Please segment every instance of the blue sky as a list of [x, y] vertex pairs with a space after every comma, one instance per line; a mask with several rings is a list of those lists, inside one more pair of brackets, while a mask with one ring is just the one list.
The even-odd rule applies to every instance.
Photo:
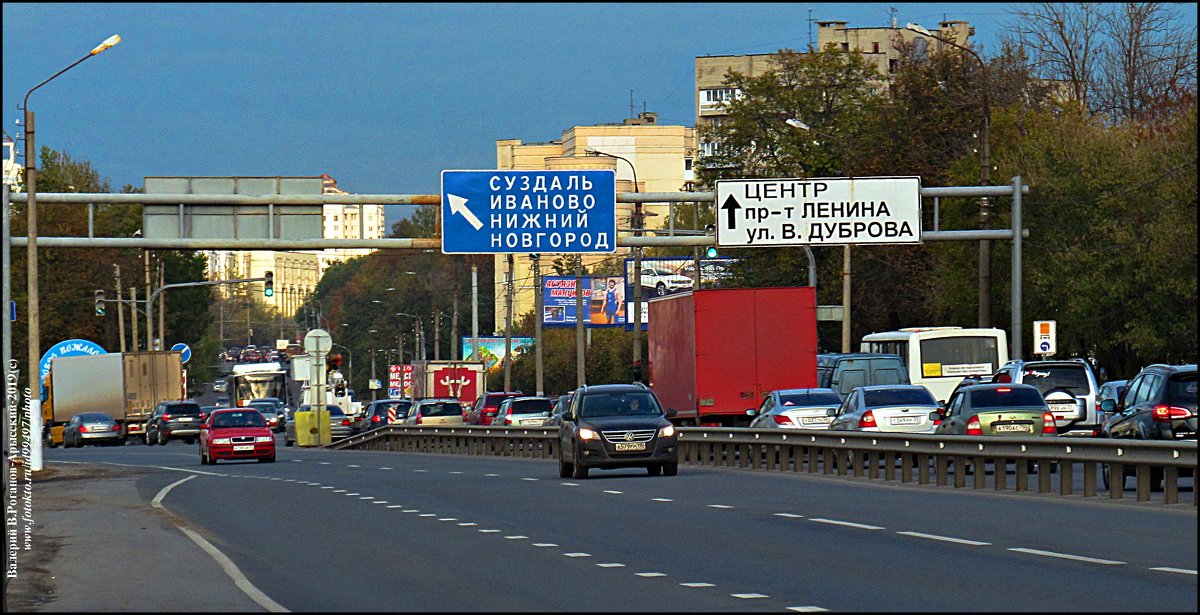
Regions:
[[[118, 188], [127, 183], [140, 185], [146, 175], [333, 175], [343, 189], [357, 193], [435, 194], [442, 170], [494, 168], [496, 139], [519, 138], [526, 142], [556, 140], [570, 126], [619, 121], [630, 116], [630, 89], [636, 110], [658, 111], [661, 123], [692, 125], [695, 56], [771, 52], [783, 47], [804, 48], [809, 40], [808, 18], [847, 20], [850, 28], [887, 25], [893, 5], [898, 23], [917, 22], [933, 29], [942, 18], [970, 20], [986, 54], [995, 48], [1011, 19], [1006, 4], [884, 3], [436, 4], [41, 4], [4, 2], [3, 7], [3, 128], [13, 136], [23, 94], [115, 33], [122, 36], [121, 44], [84, 62], [31, 95], [30, 106], [36, 114], [37, 142], [88, 160]], [[1195, 5], [1178, 7], [1195, 24]]]

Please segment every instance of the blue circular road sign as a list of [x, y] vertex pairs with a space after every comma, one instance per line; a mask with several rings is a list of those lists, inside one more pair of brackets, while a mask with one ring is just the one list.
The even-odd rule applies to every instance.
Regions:
[[170, 347], [172, 351], [181, 351], [181, 363], [187, 363], [192, 355], [191, 350], [189, 346], [183, 343], [178, 343]]

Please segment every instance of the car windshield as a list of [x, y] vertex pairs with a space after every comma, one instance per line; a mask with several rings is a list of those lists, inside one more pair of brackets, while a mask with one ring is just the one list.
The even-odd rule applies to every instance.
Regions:
[[632, 392], [626, 393], [591, 394], [583, 397], [580, 417], [585, 418], [592, 418], [610, 416], [649, 416], [662, 414], [661, 410], [653, 396], [647, 392]]
[[462, 414], [462, 406], [458, 402], [450, 401], [437, 402], [422, 404], [421, 411], [421, 415], [426, 417], [439, 416], [453, 416]]
[[1042, 365], [1026, 366], [1022, 372], [1021, 382], [1036, 387], [1043, 396], [1055, 389], [1064, 388], [1078, 394], [1086, 393], [1090, 390], [1085, 366], [1081, 364], [1075, 365]]
[[936, 406], [936, 402], [930, 392], [923, 388], [900, 389], [864, 390], [864, 402], [867, 407], [904, 406], [911, 405], [917, 405]]
[[513, 414], [539, 414], [548, 416], [552, 409], [551, 402], [547, 399], [531, 399], [527, 400], [520, 400], [512, 402], [511, 406]]
[[1000, 388], [982, 389], [971, 391], [971, 406], [976, 409], [999, 407], [1045, 407], [1044, 397], [1035, 389], [1020, 387], [998, 387]]
[[1174, 403], [1197, 404], [1197, 374], [1193, 372], [1173, 376], [1169, 381], [1168, 399]]
[[263, 427], [267, 426], [264, 419], [257, 411], [237, 411], [235, 412], [220, 412], [214, 415], [212, 422], [213, 428]]
[[267, 413], [276, 414], [277, 412], [273, 404], [269, 404], [255, 403], [251, 403], [249, 406], [263, 413]]
[[827, 392], [781, 394], [779, 397], [781, 405], [776, 408], [779, 410], [786, 410], [791, 407], [814, 406], [836, 406], [840, 404], [841, 400], [836, 394], [831, 391]]

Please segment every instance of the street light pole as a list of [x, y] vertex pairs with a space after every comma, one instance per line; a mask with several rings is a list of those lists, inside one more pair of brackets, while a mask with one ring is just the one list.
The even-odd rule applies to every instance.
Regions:
[[[634, 255], [633, 287], [634, 291], [633, 306], [633, 349], [632, 374], [634, 382], [642, 382], [642, 290], [641, 277], [642, 247], [635, 247]], [[627, 158], [596, 150], [588, 147], [587, 153], [605, 156], [624, 161], [630, 166], [632, 172], [634, 192], [638, 194], [639, 190], [636, 174], [636, 167]], [[634, 236], [638, 237], [642, 236], [643, 219], [642, 202], [635, 202], [632, 223]]]
[[[984, 80], [981, 92], [983, 114], [980, 133], [981, 141], [979, 174], [981, 186], [989, 185], [991, 165], [990, 160], [990, 72], [988, 66], [974, 50], [937, 35], [916, 23], [908, 23], [906, 28], [967, 52], [980, 64]], [[979, 291], [978, 326], [982, 328], [991, 326], [990, 294], [991, 282], [991, 259], [990, 240], [982, 238], [979, 242]], [[990, 228], [990, 200], [985, 196], [979, 199], [979, 213], [980, 229]]]
[[[31, 393], [40, 391], [40, 330], [37, 241], [36, 168], [37, 152], [35, 142], [35, 129], [34, 114], [28, 104], [29, 97], [36, 90], [80, 63], [119, 43], [121, 38], [114, 34], [83, 57], [32, 88], [24, 96], [23, 103], [26, 137], [25, 166], [25, 179], [27, 194], [27, 241], [28, 351], [29, 389]], [[42, 427], [40, 395], [31, 394], [28, 405], [30, 433], [30, 452], [29, 461], [31, 470], [38, 471], [42, 469], [41, 433]]]

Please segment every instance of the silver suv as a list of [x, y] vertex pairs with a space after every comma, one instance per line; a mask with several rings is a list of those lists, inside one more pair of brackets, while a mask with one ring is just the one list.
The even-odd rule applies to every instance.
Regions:
[[1038, 389], [1045, 399], [1049, 409], [1055, 417], [1060, 435], [1086, 436], [1098, 435], [1103, 417], [1097, 410], [1096, 398], [1099, 385], [1091, 367], [1084, 359], [1067, 359], [1063, 360], [1012, 360], [1002, 366], [993, 377], [992, 383], [1009, 382], [1032, 385]]

